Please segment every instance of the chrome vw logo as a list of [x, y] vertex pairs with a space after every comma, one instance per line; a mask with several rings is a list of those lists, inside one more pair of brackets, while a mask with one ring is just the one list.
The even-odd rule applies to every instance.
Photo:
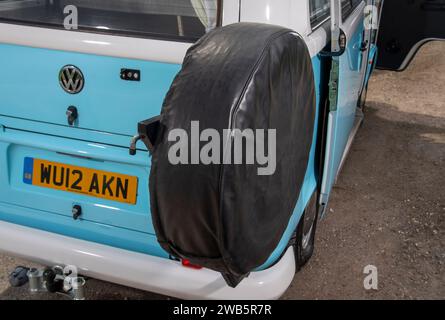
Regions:
[[60, 84], [65, 91], [71, 94], [77, 94], [83, 89], [84, 85], [84, 77], [81, 71], [76, 67], [72, 65], [67, 65], [60, 70], [59, 76], [59, 80]]

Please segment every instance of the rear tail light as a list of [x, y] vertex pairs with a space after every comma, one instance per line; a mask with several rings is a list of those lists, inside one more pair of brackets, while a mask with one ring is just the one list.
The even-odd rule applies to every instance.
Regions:
[[192, 264], [189, 260], [185, 259], [181, 260], [183, 266], [189, 268], [193, 269], [198, 270], [202, 269], [202, 267], [197, 265]]

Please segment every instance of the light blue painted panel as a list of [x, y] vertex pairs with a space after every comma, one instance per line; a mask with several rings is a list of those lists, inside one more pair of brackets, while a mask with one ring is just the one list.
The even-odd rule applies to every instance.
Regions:
[[107, 245], [118, 248], [136, 252], [143, 253], [164, 258], [168, 258], [168, 254], [160, 247], [155, 236], [150, 234], [115, 227], [103, 224], [83, 220], [75, 221], [69, 217], [53, 214], [48, 212], [22, 206], [12, 205], [6, 203], [0, 202], [0, 220], [28, 227], [50, 232], [79, 239]]
[[[67, 126], [66, 110], [70, 106], [75, 106], [79, 112], [79, 118], [76, 127], [81, 128], [127, 135], [131, 136], [137, 133], [136, 125], [140, 121], [150, 118], [159, 114], [165, 96], [175, 76], [180, 69], [180, 65], [92, 55], [4, 44], [0, 44], [0, 68], [2, 75], [0, 82], [0, 92], [2, 98], [0, 102], [0, 115], [6, 115], [26, 119]], [[59, 71], [66, 65], [75, 65], [81, 70], [85, 78], [85, 87], [79, 94], [69, 94], [62, 89], [59, 83]], [[121, 68], [139, 69], [141, 73], [141, 82], [125, 81], [120, 78]]]
[[[142, 152], [135, 158], [130, 157], [126, 151], [120, 148], [105, 146], [99, 144], [79, 142], [37, 134], [7, 129], [0, 133], [0, 202], [14, 204], [68, 217], [72, 217], [72, 205], [82, 205], [82, 219], [112, 226], [148, 233], [154, 234], [151, 218], [148, 193], [149, 157], [146, 152]], [[28, 157], [34, 158], [105, 171], [119, 173], [138, 177], [138, 197], [135, 205], [108, 200], [80, 194], [45, 188], [24, 183], [24, 160]]]

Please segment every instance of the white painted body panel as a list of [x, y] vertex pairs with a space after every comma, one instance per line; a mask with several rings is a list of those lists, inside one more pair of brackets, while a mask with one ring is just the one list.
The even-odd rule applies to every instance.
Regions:
[[289, 248], [279, 262], [272, 267], [264, 271], [252, 273], [235, 288], [228, 287], [221, 275], [217, 272], [206, 269], [197, 270], [184, 267], [178, 262], [106, 246], [20, 226], [0, 221], [0, 251], [8, 253], [49, 266], [60, 265], [72, 265], [77, 267], [79, 274], [123, 285], [170, 296], [186, 299], [219, 299], [223, 300], [258, 299], [277, 299], [283, 294], [290, 284], [295, 274], [295, 266], [293, 249]]
[[[181, 64], [188, 49], [193, 43], [174, 41], [168, 41], [142, 38], [111, 35], [88, 32], [71, 31], [39, 27], [28, 26], [13, 24], [0, 23], [0, 43], [19, 45], [57, 50], [99, 55], [142, 60]], [[226, 0], [223, 11], [223, 25], [239, 22], [239, 0]]]
[[254, 22], [271, 24], [283, 26], [294, 30], [303, 36], [307, 35], [311, 32], [309, 20], [309, 10], [307, 1], [281, 0], [243, 0], [241, 3], [241, 22]]
[[18, 45], [83, 53], [116, 57], [172, 63], [181, 63], [187, 50], [191, 45], [191, 43], [187, 43], [128, 37], [62, 30], [0, 23], [0, 43], [4, 43]]
[[[0, 43], [4, 43], [18, 45], [99, 55], [151, 61], [155, 61], [180, 64], [192, 43], [110, 35], [97, 33], [73, 31], [0, 23]], [[329, 34], [322, 28], [318, 28], [312, 37], [308, 37], [312, 32], [309, 20], [309, 10], [307, 1], [277, 0], [243, 0], [240, 8], [238, 0], [225, 0], [223, 8], [223, 26], [238, 22], [253, 22], [274, 24], [289, 28], [296, 31], [306, 40], [311, 56], [315, 56], [326, 43]]]
[[223, 26], [239, 22], [240, 10], [240, 1], [238, 0], [224, 0], [223, 2], [222, 23]]
[[306, 42], [311, 56], [312, 57], [319, 53], [321, 49], [325, 46], [330, 36], [327, 30], [321, 27], [313, 31], [311, 28], [308, 1], [295, 0], [242, 0], [240, 22], [253, 22], [271, 24], [282, 26], [293, 30], [300, 34]]

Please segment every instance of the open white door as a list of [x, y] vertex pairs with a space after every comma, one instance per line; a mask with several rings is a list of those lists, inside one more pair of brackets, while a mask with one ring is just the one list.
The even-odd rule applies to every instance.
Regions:
[[403, 71], [410, 63], [420, 48], [429, 41], [445, 39], [445, 0], [429, 0], [401, 1], [387, 0], [383, 4], [378, 41], [379, 53], [379, 57], [377, 63], [377, 68], [398, 71]]

